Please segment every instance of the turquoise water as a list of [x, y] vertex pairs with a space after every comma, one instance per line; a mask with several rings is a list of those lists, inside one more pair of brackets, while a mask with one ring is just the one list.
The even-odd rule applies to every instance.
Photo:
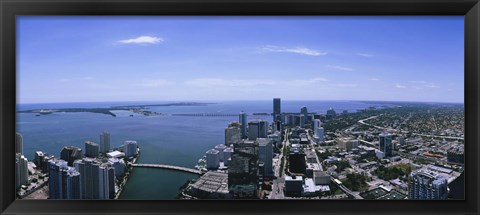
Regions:
[[[33, 160], [35, 151], [42, 151], [58, 157], [62, 148], [66, 146], [75, 146], [83, 148], [85, 140], [99, 141], [99, 135], [103, 130], [111, 133], [111, 147], [118, 147], [126, 140], [137, 140], [142, 152], [138, 163], [156, 163], [183, 166], [193, 168], [206, 151], [218, 144], [224, 144], [224, 129], [231, 121], [238, 121], [238, 116], [224, 117], [149, 116], [135, 114], [130, 118], [131, 111], [115, 111], [117, 118], [109, 115], [93, 113], [56, 113], [38, 116], [31, 113], [25, 113], [17, 114], [17, 130], [23, 135], [24, 143], [24, 153], [29, 160]], [[179, 189], [187, 180], [198, 177], [192, 174], [168, 170], [135, 168], [119, 199], [174, 199], [178, 193]], [[243, 110], [247, 113], [272, 112], [272, 101], [241, 101], [236, 102], [219, 102], [205, 106], [165, 106], [149, 107], [153, 111], [164, 113], [238, 113]], [[339, 112], [345, 109], [351, 112], [368, 107], [372, 105], [359, 102], [347, 101], [282, 101], [282, 112], [299, 112], [302, 106], [306, 106], [310, 112], [325, 113], [328, 108], [332, 107]], [[58, 104], [34, 104], [18, 105], [17, 108], [22, 110], [37, 109], [87, 107], [108, 107], [113, 105], [152, 104], [158, 104], [163, 102], [118, 102], [114, 103], [80, 103]], [[247, 120], [260, 119], [271, 120], [271, 116], [249, 116]]]

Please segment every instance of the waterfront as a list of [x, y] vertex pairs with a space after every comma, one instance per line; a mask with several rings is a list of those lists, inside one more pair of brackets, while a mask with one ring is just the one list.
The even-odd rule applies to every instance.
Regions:
[[[61, 149], [65, 146], [75, 146], [83, 148], [84, 141], [89, 140], [98, 141], [100, 132], [107, 131], [111, 133], [111, 140], [112, 148], [120, 145], [126, 140], [136, 140], [141, 148], [142, 154], [137, 163], [154, 163], [175, 165], [193, 168], [206, 151], [216, 145], [224, 142], [224, 129], [230, 121], [238, 121], [238, 117], [234, 116], [210, 117], [156, 116], [145, 116], [137, 114], [130, 118], [131, 111], [115, 111], [116, 117], [104, 114], [86, 113], [55, 113], [38, 117], [31, 113], [25, 113], [17, 114], [17, 131], [22, 133], [24, 140], [25, 154], [29, 160], [33, 159], [35, 151], [43, 151], [58, 157]], [[134, 168], [119, 199], [174, 199], [177, 195], [180, 187], [188, 180], [198, 177], [197, 175], [168, 170], [156, 169]], [[270, 113], [272, 106], [271, 101], [249, 101], [247, 102], [220, 102], [205, 106], [171, 106], [149, 107], [153, 111], [165, 113], [237, 113], [243, 110], [248, 113]], [[328, 108], [332, 107], [339, 112], [345, 109], [351, 112], [373, 105], [359, 102], [337, 101], [284, 101], [281, 108], [286, 112], [298, 112], [302, 106], [306, 106], [310, 112], [325, 113]], [[141, 102], [135, 103], [110, 103], [51, 104], [25, 105], [18, 107], [24, 110], [37, 108], [106, 107], [117, 105], [146, 104]], [[249, 120], [254, 119], [272, 120], [270, 116], [249, 116]]]

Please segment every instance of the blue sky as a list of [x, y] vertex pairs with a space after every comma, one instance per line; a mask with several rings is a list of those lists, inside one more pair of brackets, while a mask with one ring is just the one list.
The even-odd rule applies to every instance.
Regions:
[[307, 17], [131, 17], [45, 17], [26, 16], [17, 18], [17, 103], [122, 101], [258, 100], [280, 97], [285, 100], [362, 100], [464, 102], [464, 29], [462, 16], [430, 17], [384, 17], [380, 16], [364, 17], [317, 16]]

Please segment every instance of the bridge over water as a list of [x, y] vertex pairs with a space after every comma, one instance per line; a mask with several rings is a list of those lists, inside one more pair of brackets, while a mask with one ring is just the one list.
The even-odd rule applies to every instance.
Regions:
[[154, 168], [167, 169], [171, 170], [187, 172], [189, 173], [201, 175], [203, 174], [203, 172], [199, 170], [185, 167], [176, 166], [172, 165], [156, 164], [140, 164], [136, 163], [138, 164], [130, 164], [134, 167]]

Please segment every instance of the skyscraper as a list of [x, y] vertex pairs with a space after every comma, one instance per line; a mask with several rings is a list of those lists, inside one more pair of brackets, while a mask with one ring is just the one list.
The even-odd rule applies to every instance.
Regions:
[[74, 167], [69, 167], [67, 162], [63, 160], [59, 159], [53, 159], [49, 161], [49, 199], [81, 199], [80, 174]]
[[227, 128], [225, 128], [225, 145], [229, 146], [230, 145], [241, 141], [242, 139], [242, 137], [241, 124], [237, 122], [233, 122], [229, 124]]
[[134, 157], [137, 153], [137, 142], [135, 141], [128, 140], [124, 142], [124, 147], [125, 157], [127, 158]]
[[[207, 162], [206, 168], [209, 169], [217, 169], [219, 165], [220, 157], [220, 152], [217, 150], [215, 149], [211, 149], [206, 152], [206, 164]], [[223, 151], [222, 152], [223, 154]]]
[[82, 149], [74, 146], [67, 146], [63, 148], [60, 154], [60, 158], [68, 163], [68, 166], [73, 166], [73, 162], [78, 159], [81, 159], [82, 157]]
[[27, 185], [28, 183], [28, 160], [22, 154], [18, 153], [16, 153], [15, 166], [15, 171], [16, 189], [20, 188], [21, 185]]
[[429, 170], [422, 169], [411, 172], [409, 179], [409, 199], [416, 200], [442, 200], [447, 199], [448, 195], [447, 187], [448, 183], [447, 179], [439, 174]]
[[80, 177], [81, 199], [109, 199], [113, 197], [114, 192], [115, 173], [114, 168], [107, 163], [102, 163], [93, 158], [87, 158], [89, 157], [79, 160], [75, 160], [74, 165], [75, 169], [80, 173]]
[[383, 152], [386, 158], [387, 157], [392, 157], [393, 155], [393, 151], [392, 136], [391, 134], [384, 132], [379, 135], [379, 150]]
[[264, 120], [256, 120], [248, 122], [248, 139], [251, 140], [255, 140], [258, 138], [266, 138], [268, 133], [268, 122]]
[[241, 113], [240, 111], [239, 117], [239, 121], [241, 125], [241, 133], [242, 137], [240, 138], [244, 139], [247, 138], [247, 114], [242, 111]]
[[266, 176], [272, 176], [273, 174], [273, 166], [272, 162], [273, 156], [273, 149], [272, 142], [270, 139], [262, 138], [258, 138], [257, 140], [259, 147], [259, 161], [263, 163], [264, 165], [264, 170], [263, 175]]
[[308, 112], [307, 107], [302, 107], [301, 110], [301, 114], [303, 117], [303, 121], [302, 119], [301, 124], [303, 124], [303, 126], [300, 127], [303, 127], [307, 124], [308, 120]]
[[99, 145], [91, 141], [86, 141], [85, 144], [85, 156], [88, 157], [94, 158], [98, 156], [99, 154]]
[[23, 138], [21, 134], [17, 132], [16, 134], [15, 143], [15, 153], [18, 153], [23, 154]]
[[320, 126], [321, 128], [321, 123], [320, 119], [314, 119], [313, 122], [313, 128], [314, 136], [318, 136], [318, 130], [317, 130]]
[[258, 155], [258, 144], [254, 141], [244, 140], [240, 143], [234, 144], [234, 150], [232, 154], [231, 161], [229, 162], [228, 179], [228, 185], [230, 193], [233, 195], [233, 198], [240, 199], [248, 199], [255, 198], [258, 182], [258, 168], [259, 164]]
[[273, 121], [282, 120], [280, 119], [281, 111], [281, 99], [279, 98], [274, 98], [273, 101]]
[[99, 152], [104, 153], [108, 153], [110, 150], [110, 133], [103, 131], [105, 132], [100, 133], [100, 143]]

